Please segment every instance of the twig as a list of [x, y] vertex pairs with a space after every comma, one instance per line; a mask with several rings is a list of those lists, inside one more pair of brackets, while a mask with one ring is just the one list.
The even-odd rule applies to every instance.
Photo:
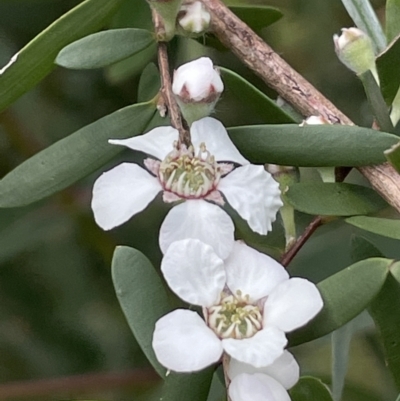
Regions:
[[286, 252], [282, 256], [281, 260], [281, 264], [286, 268], [292, 260], [310, 237], [316, 230], [321, 224], [322, 226], [323, 218], [320, 216], [316, 216], [306, 228], [302, 234], [298, 237], [292, 247]]
[[77, 394], [84, 392], [97, 392], [100, 390], [108, 390], [115, 388], [130, 387], [140, 385], [153, 385], [160, 381], [158, 375], [151, 369], [137, 369], [129, 371], [119, 372], [93, 373], [50, 379], [45, 379], [33, 381], [29, 381], [13, 382], [0, 385], [0, 400], [8, 400], [12, 398], [24, 398], [31, 399], [34, 397], [44, 397], [49, 396], [54, 397]]
[[[219, 0], [201, 0], [208, 9], [211, 15], [211, 28], [222, 43], [232, 50], [241, 61], [258, 75], [283, 98], [290, 103], [305, 116], [319, 115], [334, 123], [353, 125], [352, 121], [339, 110], [299, 74], [295, 71], [270, 47], [236, 16]], [[379, 166], [363, 167], [358, 169], [370, 182], [374, 189], [380, 193], [390, 204], [400, 212], [400, 175], [388, 164], [383, 164]]]
[[[166, 42], [158, 42], [158, 62], [161, 78], [162, 87], [161, 88], [162, 99], [163, 105], [158, 105], [167, 109], [170, 117], [172, 126], [179, 131], [179, 142], [189, 147], [191, 143], [189, 130], [181, 116], [180, 111], [172, 91], [171, 77], [169, 67], [167, 44]], [[163, 37], [163, 31], [164, 29], [161, 21], [157, 13], [153, 9], [153, 21], [155, 28], [157, 37]]]

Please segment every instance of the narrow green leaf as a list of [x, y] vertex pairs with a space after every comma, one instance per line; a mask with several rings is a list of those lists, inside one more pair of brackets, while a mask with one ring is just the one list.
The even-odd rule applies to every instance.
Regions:
[[213, 375], [214, 367], [211, 367], [196, 373], [186, 374], [170, 373], [167, 377], [164, 384], [163, 389], [162, 401], [176, 401], [180, 400], [189, 401], [207, 401]]
[[[228, 69], [220, 67], [220, 69], [225, 88], [223, 96], [217, 106], [217, 116], [223, 123], [225, 119], [231, 123], [229, 125], [250, 123], [256, 121], [263, 123], [278, 124], [291, 123], [295, 122], [291, 116], [278, 106], [275, 102], [262, 92], [239, 75]], [[231, 112], [232, 108], [240, 108], [242, 112], [240, 114], [240, 119], [234, 119]], [[242, 99], [246, 99], [245, 103]]]
[[379, 334], [383, 342], [386, 363], [394, 378], [398, 390], [400, 390], [400, 315], [399, 311], [400, 299], [400, 283], [391, 275], [389, 275], [382, 289], [373, 301], [368, 309], [376, 325]]
[[308, 182], [293, 184], [285, 194], [288, 201], [295, 209], [305, 213], [316, 215], [342, 216], [363, 215], [379, 211], [387, 206], [386, 202], [373, 190], [363, 186], [345, 183], [330, 183]]
[[399, 142], [390, 148], [383, 152], [386, 158], [393, 167], [400, 173], [400, 142]]
[[143, 102], [148, 101], [155, 97], [159, 91], [161, 86], [160, 75], [158, 69], [154, 63], [149, 63], [143, 71], [139, 81], [138, 92], [138, 102]]
[[357, 27], [362, 30], [369, 35], [373, 43], [375, 48], [378, 52], [383, 50], [386, 46], [386, 38], [383, 31], [380, 23], [371, 5], [369, 0], [341, 0], [344, 6]]
[[400, 401], [400, 394], [399, 394], [396, 400], [396, 401]]
[[288, 335], [290, 346], [298, 345], [315, 339], [323, 336], [341, 327], [355, 317], [365, 309], [379, 292], [383, 285], [388, 274], [392, 260], [381, 258], [371, 258], [356, 263], [328, 278], [324, 280], [317, 285], [324, 302], [324, 306], [321, 312], [308, 325], [293, 332]]
[[54, 60], [60, 50], [68, 44], [102, 27], [118, 8], [123, 0], [86, 0], [67, 13], [57, 20], [25, 46], [18, 54], [16, 61], [12, 64], [1, 74], [0, 85], [0, 112], [20, 96], [28, 91], [44, 78], [54, 67]]
[[383, 163], [385, 159], [383, 152], [391, 146], [398, 143], [398, 136], [370, 129], [353, 126], [331, 125], [311, 125], [302, 127], [293, 124], [291, 125], [259, 125], [230, 128], [228, 131], [231, 138], [243, 155], [255, 163], [272, 163], [276, 164], [306, 167], [355, 166]]
[[353, 235], [351, 239], [351, 259], [353, 263], [361, 261], [365, 259], [376, 257], [384, 257], [380, 250], [374, 246], [371, 242], [364, 238], [356, 235]]
[[297, 384], [289, 391], [291, 400], [294, 401], [332, 401], [332, 397], [328, 388], [321, 380], [313, 377], [305, 376], [301, 377]]
[[62, 49], [59, 53], [55, 61], [60, 66], [72, 69], [89, 69], [105, 67], [134, 55], [148, 47], [155, 42], [154, 34], [147, 30], [131, 28], [113, 29], [92, 34], [70, 44]]
[[391, 273], [394, 278], [400, 283], [400, 262], [395, 262], [391, 267]]
[[259, 5], [237, 5], [229, 7], [233, 13], [234, 13], [243, 21], [254, 31], [259, 34], [261, 33], [262, 29], [272, 24], [282, 18], [283, 15], [281, 11], [276, 8], [267, 6]]
[[152, 346], [152, 338], [156, 321], [161, 317], [170, 311], [168, 296], [166, 292], [160, 277], [155, 270], [151, 263], [142, 253], [135, 249], [125, 246], [118, 246], [115, 250], [112, 262], [112, 277], [116, 293], [122, 309], [130, 327], [135, 337], [144, 353], [152, 365], [161, 377], [165, 378], [166, 369], [160, 365], [154, 353]]
[[0, 182], [0, 207], [14, 207], [26, 205], [51, 195], [67, 187], [82, 178], [100, 168], [117, 154], [122, 151], [121, 147], [110, 145], [107, 140], [113, 138], [120, 139], [142, 134], [155, 112], [155, 106], [151, 103], [142, 103], [135, 105], [129, 106], [108, 115], [64, 138], [38, 153], [18, 166], [4, 177]]
[[400, 63], [400, 34], [393, 41], [376, 59], [376, 65], [380, 81], [380, 85], [383, 96], [387, 104], [391, 105], [400, 87], [400, 74], [398, 74]]
[[387, 132], [394, 133], [394, 127], [391, 121], [388, 108], [382, 95], [381, 90], [372, 73], [369, 70], [358, 76], [363, 84], [367, 97], [370, 106], [372, 110], [374, 116], [381, 130]]
[[386, 19], [385, 17], [386, 23], [386, 35], [388, 42], [391, 42], [396, 36], [400, 34], [400, 0], [387, 0], [386, 3]]
[[350, 217], [345, 220], [347, 223], [367, 231], [372, 232], [379, 235], [400, 240], [400, 220], [394, 219], [390, 219], [374, 217], [362, 216], [356, 216], [354, 217]]

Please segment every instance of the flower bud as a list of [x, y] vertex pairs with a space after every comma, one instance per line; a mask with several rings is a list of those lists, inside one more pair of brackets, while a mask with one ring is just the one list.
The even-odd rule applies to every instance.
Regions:
[[164, 25], [165, 33], [165, 37], [159, 38], [157, 40], [164, 41], [168, 41], [172, 39], [175, 34], [175, 29], [177, 16], [181, 6], [183, 0], [147, 0], [151, 8], [156, 11], [161, 18]]
[[174, 73], [172, 89], [175, 95], [183, 116], [190, 125], [195, 121], [210, 115], [224, 88], [219, 72], [215, 69], [211, 60], [207, 57], [203, 57], [185, 64], [178, 68]]
[[342, 28], [342, 34], [339, 36], [335, 34], [333, 38], [335, 45], [335, 50], [340, 60], [345, 66], [359, 75], [369, 70], [375, 71], [375, 56], [372, 42], [368, 35], [359, 29], [357, 28]]
[[309, 117], [300, 124], [300, 126], [313, 125], [320, 125], [331, 124], [327, 119], [321, 116], [314, 116], [314, 115]]
[[206, 32], [208, 28], [210, 23], [211, 17], [209, 13], [204, 6], [201, 1], [195, 1], [189, 3], [183, 4], [178, 15], [178, 23], [181, 28], [187, 33], [192, 34], [202, 34]]

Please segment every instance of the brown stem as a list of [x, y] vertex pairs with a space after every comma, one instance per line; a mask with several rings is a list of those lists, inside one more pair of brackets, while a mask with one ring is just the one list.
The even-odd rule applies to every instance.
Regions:
[[224, 353], [222, 359], [224, 376], [227, 395], [227, 401], [231, 401], [231, 399], [229, 395], [229, 386], [231, 381], [228, 375], [228, 372], [230, 360], [230, 356], [225, 352]]
[[292, 260], [300, 250], [302, 247], [310, 237], [323, 222], [323, 218], [320, 216], [316, 216], [306, 228], [302, 234], [296, 239], [295, 243], [291, 246], [289, 250], [283, 254], [281, 260], [281, 264], [286, 268]]
[[[291, 104], [305, 116], [319, 115], [334, 123], [353, 125], [352, 121], [338, 109], [299, 74], [295, 71], [270, 47], [236, 16], [219, 0], [202, 0], [212, 16], [211, 28], [222, 43], [232, 50], [241, 61], [259, 76], [283, 98]], [[378, 192], [395, 208], [400, 212], [400, 176], [388, 163], [378, 166], [363, 167], [358, 170], [369, 180], [374, 189]]]
[[154, 385], [161, 380], [152, 369], [136, 369], [131, 371], [119, 372], [93, 373], [57, 378], [17, 382], [13, 382], [4, 384], [0, 384], [0, 400], [8, 400], [12, 398], [24, 398], [31, 399], [34, 397], [63, 397], [84, 392], [97, 392], [100, 390], [105, 390], [125, 388], [140, 385]]
[[[170, 117], [172, 126], [179, 131], [179, 142], [189, 147], [191, 143], [189, 130], [184, 120], [182, 119], [179, 108], [172, 91], [172, 87], [168, 56], [167, 46], [167, 42], [158, 42], [158, 62], [161, 78], [161, 86], [162, 104], [159, 104], [160, 111], [166, 108]], [[157, 13], [153, 9], [153, 20], [157, 37], [162, 37], [162, 33], [164, 29], [161, 21]]]

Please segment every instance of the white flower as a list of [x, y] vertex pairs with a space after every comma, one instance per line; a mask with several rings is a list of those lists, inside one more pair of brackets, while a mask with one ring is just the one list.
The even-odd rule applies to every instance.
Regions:
[[235, 242], [232, 252], [224, 262], [215, 253], [211, 247], [197, 240], [187, 239], [172, 243], [163, 258], [161, 269], [168, 284], [175, 293], [186, 302], [203, 307], [204, 321], [196, 312], [179, 309], [172, 312], [157, 321], [153, 339], [153, 347], [158, 360], [162, 365], [171, 370], [181, 372], [196, 371], [218, 361], [224, 351], [234, 359], [258, 367], [264, 367], [269, 365], [282, 355], [287, 342], [284, 332], [289, 332], [304, 325], [318, 313], [322, 307], [322, 299], [315, 285], [305, 279], [297, 278], [290, 279], [285, 269], [272, 258], [255, 250], [240, 242]]
[[[160, 248], [164, 253], [172, 242], [186, 238], [197, 238], [212, 246], [220, 257], [226, 258], [231, 250], [234, 242], [234, 229], [233, 222], [225, 211], [208, 200], [222, 206], [224, 202], [221, 192], [230, 204], [249, 225], [254, 231], [265, 235], [271, 228], [271, 223], [275, 220], [277, 211], [281, 205], [279, 185], [263, 167], [252, 165], [240, 154], [231, 141], [223, 125], [215, 119], [206, 118], [194, 123], [191, 130], [193, 149], [177, 148], [178, 131], [171, 127], [158, 127], [144, 135], [124, 140], [110, 140], [110, 143], [124, 146], [150, 154], [154, 157], [144, 161], [147, 170], [133, 163], [123, 163], [101, 175], [94, 185], [93, 192], [92, 207], [97, 224], [105, 230], [111, 229], [129, 220], [132, 216], [141, 211], [162, 191], [164, 202], [187, 200], [171, 209], [160, 228]], [[234, 169], [234, 164], [243, 165]]]
[[183, 16], [178, 16], [178, 22], [181, 27], [186, 31], [192, 33], [197, 33], [197, 34], [205, 32], [208, 28], [210, 23], [211, 18], [210, 14], [203, 5], [201, 1], [195, 1], [190, 4], [184, 4], [181, 6], [180, 13], [182, 12]]
[[290, 398], [286, 390], [294, 386], [297, 382], [299, 378], [299, 366], [293, 356], [287, 350], [282, 355], [269, 366], [262, 368], [255, 368], [250, 365], [244, 364], [234, 359], [230, 360], [227, 372], [230, 382], [228, 391], [231, 401], [289, 401]]
[[172, 89], [174, 94], [186, 101], [193, 101], [198, 102], [208, 98], [218, 96], [222, 93], [224, 86], [219, 73], [214, 67], [210, 58], [206, 57], [203, 57], [184, 64], [177, 69], [174, 73]]

